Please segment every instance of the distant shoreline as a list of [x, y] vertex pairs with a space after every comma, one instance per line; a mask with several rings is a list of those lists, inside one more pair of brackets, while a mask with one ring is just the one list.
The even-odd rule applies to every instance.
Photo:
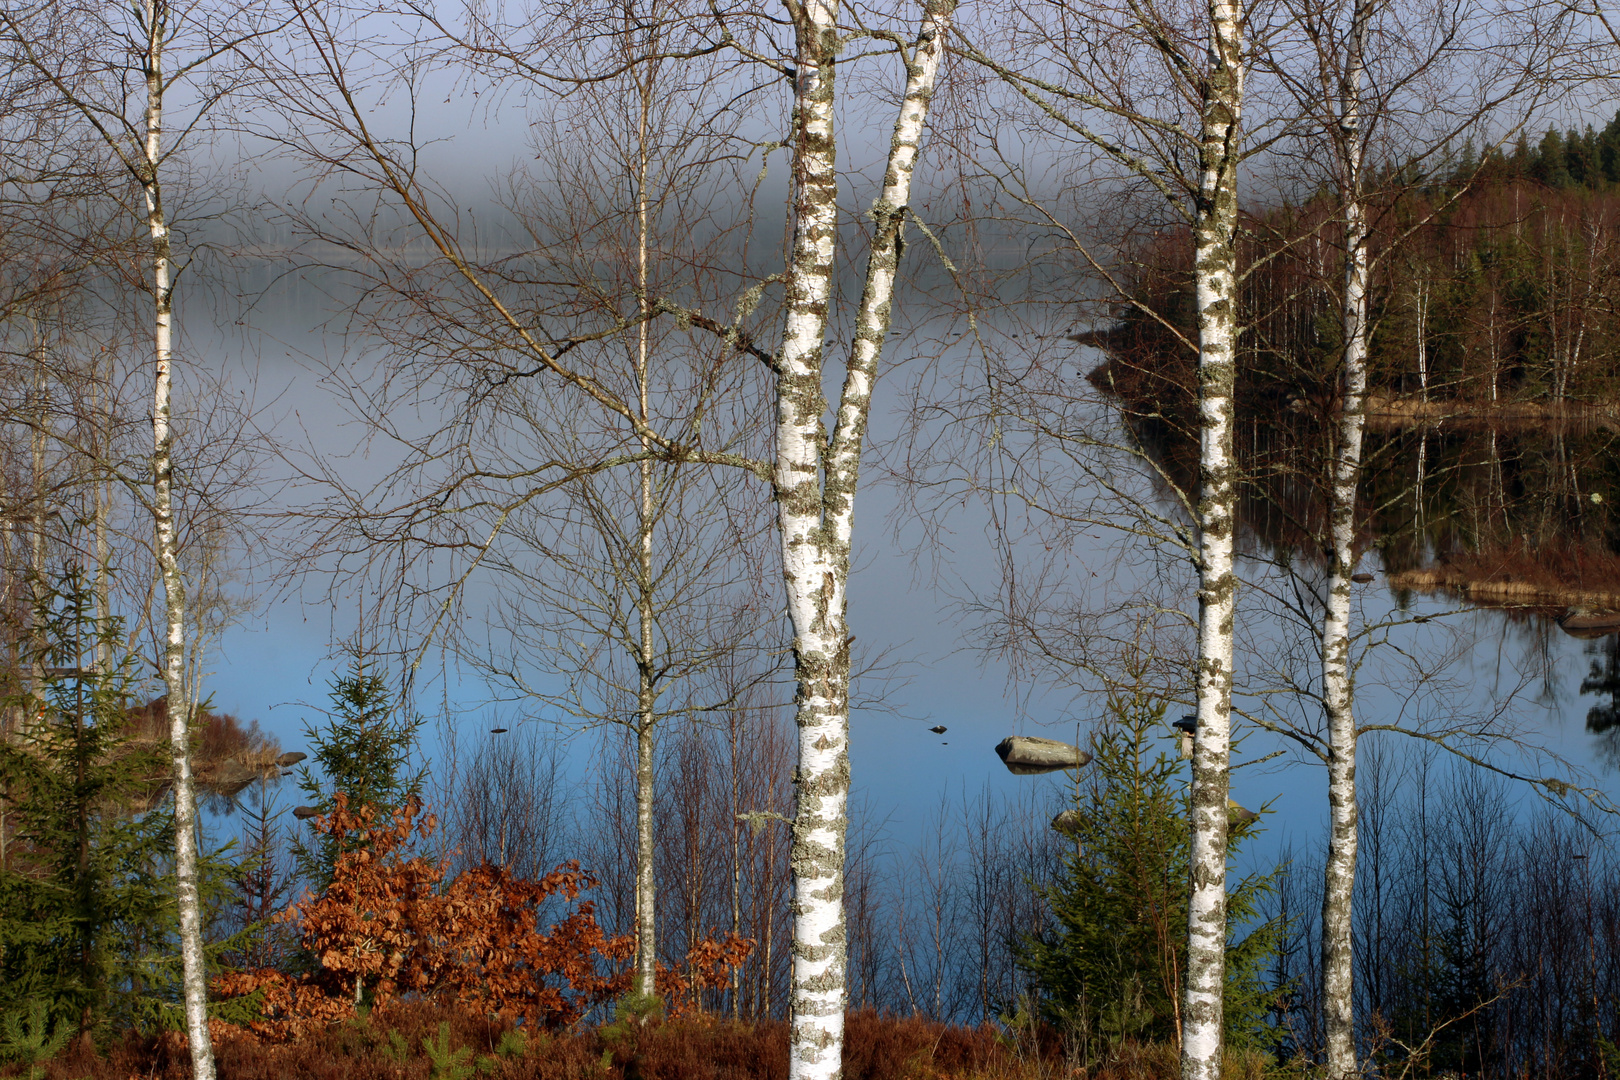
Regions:
[[1423, 422], [1460, 421], [1466, 423], [1572, 423], [1600, 425], [1620, 431], [1620, 402], [1597, 403], [1577, 401], [1485, 401], [1438, 398], [1425, 399], [1411, 395], [1395, 396], [1372, 392], [1366, 399], [1366, 415], [1370, 422], [1392, 424]]
[[[1394, 589], [1430, 593], [1444, 590], [1483, 604], [1541, 609], [1543, 614], [1556, 618], [1566, 632], [1578, 637], [1603, 636], [1620, 630], [1620, 592], [1521, 580], [1495, 580], [1472, 577], [1461, 569], [1438, 566], [1394, 572], [1387, 575], [1385, 582]], [[1561, 616], [1548, 609], [1563, 609]]]

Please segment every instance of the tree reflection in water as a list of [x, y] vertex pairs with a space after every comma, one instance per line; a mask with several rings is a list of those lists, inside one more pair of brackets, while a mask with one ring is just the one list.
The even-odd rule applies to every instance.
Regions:
[[1588, 710], [1586, 722], [1587, 730], [1598, 736], [1597, 743], [1599, 754], [1610, 767], [1620, 769], [1620, 635], [1610, 635], [1588, 647], [1588, 654], [1593, 656], [1589, 675], [1580, 685], [1581, 695], [1597, 695], [1601, 699]]

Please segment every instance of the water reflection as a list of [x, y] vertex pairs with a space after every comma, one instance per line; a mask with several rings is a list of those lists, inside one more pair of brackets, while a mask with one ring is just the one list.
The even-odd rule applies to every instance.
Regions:
[[[1397, 608], [1421, 622], [1444, 610], [1466, 607], [1503, 619], [1500, 647], [1514, 651], [1514, 668], [1543, 672], [1545, 705], [1578, 718], [1582, 711], [1601, 757], [1620, 768], [1620, 484], [1620, 430], [1612, 422], [1504, 424], [1461, 415], [1421, 423], [1372, 410], [1366, 435], [1364, 477], [1358, 494], [1357, 541], [1364, 570], [1379, 570]], [[1333, 429], [1328, 408], [1297, 401], [1251, 401], [1240, 411], [1235, 442], [1243, 478], [1238, 527], [1245, 552], [1268, 563], [1320, 572], [1327, 564], [1327, 495]], [[1151, 400], [1105, 385], [1137, 443], [1173, 483], [1189, 490], [1196, 472], [1197, 445], [1189, 400], [1175, 393]], [[1106, 385], [1110, 365], [1103, 365], [1092, 380]]]
[[1574, 637], [1620, 631], [1620, 622], [1602, 619], [1605, 613], [1620, 611], [1620, 519], [1613, 496], [1620, 487], [1615, 432], [1607, 428], [1508, 429], [1498, 426], [1427, 426], [1370, 432], [1369, 443], [1382, 466], [1370, 469], [1362, 495], [1370, 528], [1394, 587], [1408, 591], [1441, 592], [1478, 606], [1503, 608], [1556, 620]]
[[1586, 716], [1586, 730], [1601, 736], [1600, 745], [1610, 765], [1620, 766], [1620, 635], [1612, 634], [1601, 640], [1591, 643], [1585, 651], [1592, 657], [1589, 674], [1580, 684], [1581, 696], [1594, 695], [1600, 700], [1591, 706]]

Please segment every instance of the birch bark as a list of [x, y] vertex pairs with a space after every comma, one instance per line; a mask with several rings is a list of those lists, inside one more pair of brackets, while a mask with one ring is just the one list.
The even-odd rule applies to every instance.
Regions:
[[[653, 550], [655, 520], [652, 462], [645, 457], [639, 464], [637, 596], [638, 625], [637, 812], [638, 848], [636, 874], [636, 993], [645, 997], [656, 994], [656, 910], [654, 798], [655, 794], [654, 729], [657, 717]], [[637, 125], [636, 192], [637, 263], [635, 273], [637, 300], [642, 318], [637, 328], [636, 355], [637, 408], [642, 430], [638, 441], [644, 455], [653, 449], [647, 434], [649, 420], [650, 298], [648, 292], [648, 268], [650, 237], [648, 194], [649, 168], [649, 118], [652, 107], [653, 78], [638, 73], [639, 112]]]
[[850, 655], [846, 600], [855, 495], [873, 388], [889, 323], [910, 186], [956, 0], [929, 0], [915, 46], [907, 58], [906, 91], [895, 122], [883, 186], [871, 209], [874, 232], [852, 345], [830, 439], [824, 431], [824, 351], [838, 225], [834, 130], [834, 69], [838, 44], [836, 0], [812, 0], [791, 9], [796, 28], [794, 227], [786, 296], [787, 312], [779, 358], [775, 485], [788, 609], [794, 636], [799, 758], [791, 863], [794, 893], [790, 1073], [793, 1080], [833, 1080], [840, 1075], [847, 960], [843, 898], [849, 779], [848, 710]]
[[1365, 76], [1363, 50], [1372, 5], [1370, 0], [1358, 0], [1354, 8], [1340, 94], [1338, 146], [1345, 249], [1342, 303], [1344, 346], [1342, 404], [1332, 462], [1329, 522], [1331, 548], [1321, 646], [1323, 694], [1328, 723], [1330, 831], [1324, 878], [1322, 921], [1322, 986], [1328, 1080], [1343, 1080], [1356, 1074], [1353, 1000], [1353, 895], [1357, 849], [1356, 739], [1351, 658], [1352, 575], [1355, 571], [1355, 503], [1361, 467], [1368, 357], [1368, 235], [1362, 189], [1364, 151], [1362, 89]]
[[178, 560], [178, 538], [173, 501], [172, 374], [173, 362], [173, 294], [171, 238], [163, 207], [161, 176], [164, 94], [164, 48], [169, 27], [166, 0], [141, 0], [140, 16], [144, 21], [145, 38], [140, 56], [147, 92], [141, 157], [136, 172], [145, 200], [151, 249], [154, 306], [153, 509], [156, 554], [165, 595], [165, 625], [162, 673], [166, 688], [173, 773], [177, 901], [183, 969], [183, 1009], [195, 1080], [214, 1080], [215, 1068], [207, 1017], [207, 986], [197, 871], [196, 804], [190, 761], [190, 725], [192, 708], [185, 666], [187, 598]]
[[1196, 512], [1199, 535], [1199, 612], [1196, 696], [1197, 724], [1192, 771], [1189, 932], [1183, 1014], [1182, 1069], [1185, 1080], [1217, 1080], [1221, 1073], [1223, 1052], [1230, 721], [1234, 653], [1236, 464], [1233, 439], [1237, 323], [1236, 266], [1237, 180], [1244, 73], [1241, 0], [1210, 0], [1210, 65], [1203, 95], [1200, 141], [1200, 180], [1194, 229], [1199, 358], [1200, 467]]

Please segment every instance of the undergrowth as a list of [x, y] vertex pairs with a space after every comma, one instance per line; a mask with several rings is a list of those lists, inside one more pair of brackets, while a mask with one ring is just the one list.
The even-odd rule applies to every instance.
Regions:
[[[270, 1043], [238, 1031], [220, 1030], [215, 1045], [219, 1076], [233, 1080], [549, 1080], [787, 1080], [788, 1025], [777, 1021], [743, 1024], [700, 1014], [664, 1020], [651, 1014], [644, 1024], [627, 1024], [628, 1013], [603, 1028], [552, 1035], [515, 1030], [509, 1025], [422, 1002], [396, 1002], [290, 1043]], [[1176, 1055], [1170, 1047], [1126, 1046], [1087, 1069], [1073, 1068], [1058, 1039], [1012, 1041], [992, 1027], [968, 1028], [857, 1011], [846, 1018], [844, 1080], [1173, 1080], [1180, 1075]], [[191, 1064], [182, 1034], [171, 1032], [156, 1037], [130, 1035], [95, 1050], [76, 1042], [48, 1061], [0, 1068], [0, 1077], [34, 1076], [38, 1080], [188, 1080]], [[1261, 1080], [1261, 1060], [1229, 1055], [1225, 1075], [1233, 1080]]]

